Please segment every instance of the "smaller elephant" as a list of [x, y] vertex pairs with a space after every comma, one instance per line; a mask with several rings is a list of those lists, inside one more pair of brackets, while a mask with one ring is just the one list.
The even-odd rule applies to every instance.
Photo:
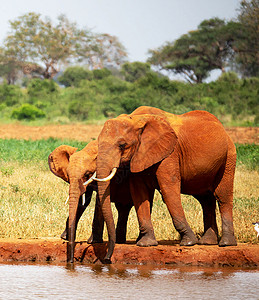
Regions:
[[[96, 163], [98, 151], [98, 145], [97, 141], [91, 141], [85, 148], [80, 151], [73, 147], [65, 145], [58, 146], [50, 155], [48, 159], [51, 172], [70, 184], [69, 191], [69, 216], [67, 219], [65, 231], [61, 234], [61, 238], [68, 240], [71, 244], [68, 247], [68, 261], [72, 262], [74, 249], [77, 225], [81, 216], [91, 201], [92, 193], [97, 190], [97, 184], [95, 180], [85, 187], [84, 183], [92, 177], [96, 170]], [[116, 229], [116, 243], [126, 243], [126, 238], [127, 224], [129, 213], [133, 205], [129, 182], [130, 172], [128, 167], [121, 167], [116, 173], [110, 184], [111, 201], [115, 203], [116, 208], [118, 211], [118, 219]], [[104, 225], [104, 221], [97, 192], [95, 211], [92, 227], [92, 234], [88, 241], [90, 243], [102, 242], [103, 229]], [[152, 205], [154, 190], [150, 194], [150, 210], [152, 209]], [[83, 194], [85, 198], [85, 203], [83, 203]]]

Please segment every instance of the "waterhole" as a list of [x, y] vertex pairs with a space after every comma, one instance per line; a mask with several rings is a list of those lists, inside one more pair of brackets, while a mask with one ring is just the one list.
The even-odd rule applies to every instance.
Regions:
[[176, 267], [178, 268], [169, 267], [157, 268], [145, 266], [111, 265], [107, 266], [101, 265], [78, 265], [72, 270], [63, 265], [46, 265], [4, 264], [0, 264], [0, 299], [111, 299], [226, 299], [258, 299], [259, 291], [259, 270], [236, 270], [224, 268], [220, 269]]

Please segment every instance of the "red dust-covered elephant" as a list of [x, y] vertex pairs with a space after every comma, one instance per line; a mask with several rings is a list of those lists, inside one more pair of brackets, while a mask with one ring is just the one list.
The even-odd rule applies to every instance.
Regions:
[[[204, 234], [200, 240], [199, 244], [218, 244], [218, 233], [215, 214], [216, 200], [218, 201], [222, 223], [222, 235], [218, 246], [225, 246], [236, 245], [234, 234], [232, 211], [233, 205], [233, 184], [236, 160], [236, 152], [234, 144], [227, 134], [222, 125], [216, 117], [206, 111], [193, 111], [180, 115], [174, 115], [152, 107], [140, 107], [130, 115], [122, 115], [114, 119], [107, 120], [98, 138], [97, 178], [108, 181], [98, 182], [98, 191], [102, 212], [107, 226], [109, 238], [108, 249], [105, 262], [109, 263], [115, 246], [115, 227], [110, 204], [110, 174], [115, 172], [122, 166], [129, 166], [131, 172], [135, 174], [130, 182], [130, 189], [139, 222], [141, 235], [139, 242], [142, 246], [148, 246], [156, 243], [150, 216], [150, 207], [148, 199], [148, 185], [153, 184], [160, 190], [172, 218], [173, 223], [181, 237], [181, 245], [191, 245], [196, 244], [198, 240], [186, 221], [180, 198], [180, 193], [192, 195], [199, 200], [203, 208], [204, 222]], [[142, 189], [146, 184], [147, 188]], [[134, 176], [138, 179], [134, 181]]]
[[[97, 141], [91, 141], [82, 151], [77, 151], [77, 148], [66, 145], [62, 145], [56, 148], [49, 156], [49, 165], [50, 169], [54, 174], [70, 184], [69, 189], [69, 216], [66, 223], [66, 228], [61, 237], [68, 241], [67, 252], [67, 258], [68, 262], [73, 262], [76, 232], [79, 219], [89, 204], [94, 190], [97, 190], [97, 183], [91, 179], [87, 185], [84, 184], [93, 176], [96, 171], [96, 164], [98, 149], [98, 145]], [[127, 224], [129, 213], [133, 205], [129, 184], [130, 170], [126, 167], [121, 167], [111, 181], [111, 189], [110, 187], [111, 200], [115, 205], [118, 211], [118, 219], [116, 229], [116, 243], [126, 243]], [[92, 227], [92, 234], [88, 241], [90, 243], [102, 242], [104, 223], [102, 212], [99, 204], [97, 192], [97, 197], [93, 222]], [[152, 186], [149, 192], [150, 209], [152, 208], [152, 204], [155, 188]]]

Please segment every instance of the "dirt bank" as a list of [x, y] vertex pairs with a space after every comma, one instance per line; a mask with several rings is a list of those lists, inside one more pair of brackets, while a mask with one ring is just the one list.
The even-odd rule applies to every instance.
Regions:
[[[240, 267], [248, 267], [259, 268], [259, 245], [240, 244], [234, 247], [221, 248], [217, 246], [201, 246], [197, 245], [192, 247], [181, 247], [175, 242], [161, 241], [157, 247], [142, 248], [137, 246], [132, 242], [122, 245], [116, 245], [112, 259], [112, 263], [129, 264], [160, 265], [191, 266], [221, 267], [223, 266]], [[66, 262], [66, 243], [60, 240], [39, 239], [35, 240], [28, 240], [0, 239], [0, 262], [4, 263], [11, 262], [34, 262], [38, 263], [49, 262], [57, 264]], [[89, 245], [85, 242], [77, 243], [75, 250], [75, 263], [98, 263], [104, 256], [107, 247], [106, 243], [103, 244]]]
[[[6, 125], [0, 125], [0, 138], [4, 139], [4, 138], [8, 139], [12, 138], [17, 139], [30, 139], [34, 140], [39, 139], [46, 139], [50, 137], [58, 138], [63, 139], [71, 139], [81, 141], [89, 141], [97, 138], [102, 128], [102, 125], [83, 125], [79, 124], [69, 125], [54, 125], [33, 127], [31, 126], [26, 126], [18, 124], [8, 124]], [[235, 143], [254, 143], [259, 144], [259, 127], [232, 127], [226, 129], [228, 133]]]

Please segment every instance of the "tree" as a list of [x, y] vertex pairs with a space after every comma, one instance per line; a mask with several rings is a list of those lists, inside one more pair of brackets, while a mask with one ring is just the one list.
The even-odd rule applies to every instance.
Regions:
[[223, 72], [225, 71], [226, 63], [233, 53], [231, 46], [233, 39], [232, 34], [236, 23], [226, 23], [225, 21], [218, 18], [214, 18], [209, 20], [205, 20], [201, 22], [197, 29], [181, 36], [179, 39], [174, 42], [169, 42], [158, 49], [149, 51], [151, 56], [148, 61], [152, 64], [158, 66], [162, 69], [172, 71], [176, 74], [182, 74], [190, 82], [200, 83], [207, 77], [212, 70], [219, 69]]
[[43, 75], [44, 78], [53, 78], [58, 73], [60, 64], [65, 62], [75, 53], [76, 39], [82, 33], [76, 28], [76, 24], [70, 23], [66, 17], [62, 15], [58, 17], [58, 24], [54, 25], [49, 18], [42, 20], [40, 14], [29, 13], [20, 17], [16, 20], [10, 22], [11, 28], [11, 32], [7, 37], [5, 41], [5, 45], [11, 55], [15, 56], [18, 62], [23, 63], [27, 62], [45, 65], [44, 66]]
[[126, 53], [123, 47], [119, 42], [117, 38], [106, 34], [97, 35], [92, 33], [86, 29], [79, 29], [76, 23], [72, 23], [63, 15], [59, 16], [56, 25], [48, 18], [42, 19], [40, 14], [33, 13], [29, 13], [18, 17], [15, 21], [10, 21], [11, 31], [5, 40], [5, 49], [16, 64], [24, 68], [28, 63], [35, 66], [40, 64], [43, 68], [41, 75], [46, 79], [53, 78], [60, 70], [62, 65], [72, 62], [78, 62], [87, 61], [92, 68], [99, 68], [109, 64], [120, 64], [121, 60], [126, 57]]
[[120, 42], [116, 36], [112, 36], [106, 33], [104, 34], [96, 34], [91, 37], [87, 36], [80, 41], [80, 45], [77, 50], [79, 57], [79, 61], [86, 62], [90, 69], [116, 68], [117, 67], [124, 63], [127, 56], [127, 53], [124, 47]]
[[151, 71], [151, 69], [150, 64], [146, 63], [138, 62], [135, 62], [131, 63], [124, 63], [122, 66], [121, 72], [124, 76], [126, 81], [133, 82], [146, 75], [147, 73]]
[[20, 66], [16, 63], [16, 59], [13, 57], [8, 55], [8, 53], [5, 49], [1, 47], [0, 50], [0, 76], [5, 78], [9, 85], [10, 84], [14, 84], [15, 80], [17, 79], [18, 75], [21, 70]]
[[30, 78], [39, 77], [43, 74], [43, 69], [39, 64], [31, 62], [25, 61], [19, 61], [15, 55], [14, 54], [12, 50], [1, 47], [0, 50], [0, 76], [5, 78], [7, 80], [8, 84], [14, 84], [17, 79], [23, 75], [21, 74], [23, 74]]
[[237, 42], [235, 50], [237, 53], [236, 60], [239, 66], [239, 70], [243, 75], [248, 76], [259, 76], [259, 0], [243, 0], [240, 4], [238, 19], [242, 27], [239, 33], [240, 37]]

